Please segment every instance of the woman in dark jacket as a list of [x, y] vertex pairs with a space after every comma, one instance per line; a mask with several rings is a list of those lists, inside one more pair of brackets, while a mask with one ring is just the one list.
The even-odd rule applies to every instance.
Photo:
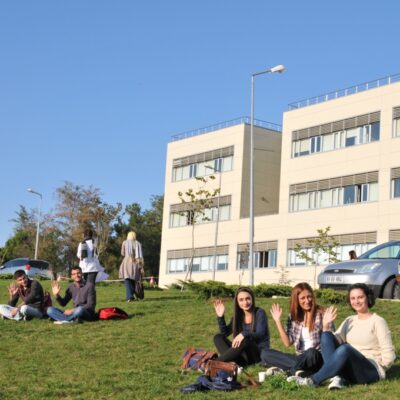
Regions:
[[[219, 354], [218, 360], [227, 362], [234, 361], [243, 366], [259, 362], [261, 351], [269, 348], [269, 333], [267, 317], [265, 311], [261, 308], [256, 307], [254, 295], [250, 288], [241, 287], [236, 291], [234, 299], [234, 314], [228, 326], [225, 321], [225, 307], [223, 301], [218, 299], [214, 302], [214, 306], [217, 316], [220, 333], [214, 337], [214, 342]], [[228, 338], [229, 334], [233, 334], [233, 338], [232, 343]]]

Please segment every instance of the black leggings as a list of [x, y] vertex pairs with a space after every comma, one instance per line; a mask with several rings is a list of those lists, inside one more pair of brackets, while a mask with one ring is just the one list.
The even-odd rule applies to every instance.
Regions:
[[84, 273], [83, 276], [86, 283], [89, 282], [95, 285], [96, 279], [98, 272], [87, 272], [89, 273]]
[[227, 337], [221, 334], [214, 335], [214, 343], [216, 347], [219, 354], [220, 354], [217, 360], [228, 362], [233, 361], [242, 366], [246, 366], [252, 364], [258, 363], [260, 360], [260, 352], [256, 343], [252, 340], [248, 338], [244, 338], [238, 348], [232, 348], [232, 342], [226, 338]]

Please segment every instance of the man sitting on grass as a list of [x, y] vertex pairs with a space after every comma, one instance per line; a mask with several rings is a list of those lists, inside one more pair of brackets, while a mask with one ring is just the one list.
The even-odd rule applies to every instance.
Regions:
[[[44, 314], [43, 306], [44, 298], [44, 294], [43, 289], [40, 283], [34, 280], [29, 279], [24, 270], [18, 270], [13, 274], [16, 282], [9, 285], [8, 290], [10, 297], [9, 305], [0, 305], [0, 315], [4, 318], [16, 320], [27, 320], [33, 318], [42, 318]], [[21, 297], [22, 302], [20, 306], [16, 307], [17, 303]]]
[[71, 277], [73, 281], [68, 287], [63, 298], [60, 296], [61, 288], [58, 281], [52, 281], [52, 291], [58, 303], [62, 306], [67, 305], [70, 300], [73, 298], [74, 308], [63, 310], [58, 309], [54, 307], [49, 307], [47, 310], [47, 315], [55, 321], [54, 324], [62, 324], [74, 322], [79, 322], [82, 320], [90, 321], [95, 319], [96, 294], [94, 284], [89, 282], [84, 284], [82, 277], [82, 271], [80, 267], [73, 267], [71, 271]]

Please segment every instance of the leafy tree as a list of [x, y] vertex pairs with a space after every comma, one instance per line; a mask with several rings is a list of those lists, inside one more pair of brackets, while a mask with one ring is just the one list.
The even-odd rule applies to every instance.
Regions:
[[191, 255], [189, 261], [188, 269], [184, 280], [191, 279], [195, 249], [195, 226], [199, 223], [210, 220], [205, 213], [212, 206], [213, 198], [217, 196], [220, 192], [220, 187], [213, 190], [208, 190], [206, 186], [209, 181], [215, 179], [214, 174], [207, 177], [197, 177], [195, 178], [198, 184], [198, 188], [196, 189], [190, 188], [184, 192], [179, 191], [178, 196], [182, 204], [186, 204], [188, 211], [188, 222], [192, 227], [192, 231], [191, 235], [192, 241]]
[[[328, 258], [328, 263], [334, 263], [340, 261], [337, 257], [336, 249], [339, 244], [335, 238], [329, 234], [331, 228], [330, 226], [321, 229], [317, 229], [318, 236], [314, 238], [307, 239], [307, 244], [304, 249], [297, 243], [295, 250], [297, 256], [308, 264], [314, 265], [314, 285], [316, 285], [317, 266], [321, 260], [321, 256], [326, 255]], [[308, 255], [307, 249], [311, 249], [312, 256]]]

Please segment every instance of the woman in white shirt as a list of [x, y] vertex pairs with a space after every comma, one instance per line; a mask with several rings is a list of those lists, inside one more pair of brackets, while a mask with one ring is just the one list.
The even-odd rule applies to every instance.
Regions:
[[389, 328], [385, 320], [376, 314], [369, 312], [375, 302], [373, 292], [367, 285], [360, 283], [350, 286], [348, 293], [348, 302], [356, 314], [346, 318], [335, 333], [326, 331], [329, 324], [335, 320], [337, 312], [335, 307], [329, 307], [326, 311], [323, 318], [323, 332], [321, 336], [321, 350], [324, 361], [323, 367], [316, 373], [308, 378], [304, 378], [293, 376], [288, 378], [288, 381], [295, 381], [300, 385], [317, 386], [329, 378], [333, 378], [328, 388], [333, 389], [339, 389], [343, 387], [346, 381], [353, 384], [365, 384], [372, 383], [385, 378], [385, 371], [391, 367], [396, 357]]
[[103, 270], [96, 255], [95, 243], [93, 239], [93, 231], [90, 229], [85, 229], [84, 234], [84, 240], [79, 244], [77, 252], [77, 257], [80, 259], [79, 266], [82, 270], [84, 279], [87, 282], [91, 282], [94, 286], [96, 281], [96, 277], [99, 272]]

